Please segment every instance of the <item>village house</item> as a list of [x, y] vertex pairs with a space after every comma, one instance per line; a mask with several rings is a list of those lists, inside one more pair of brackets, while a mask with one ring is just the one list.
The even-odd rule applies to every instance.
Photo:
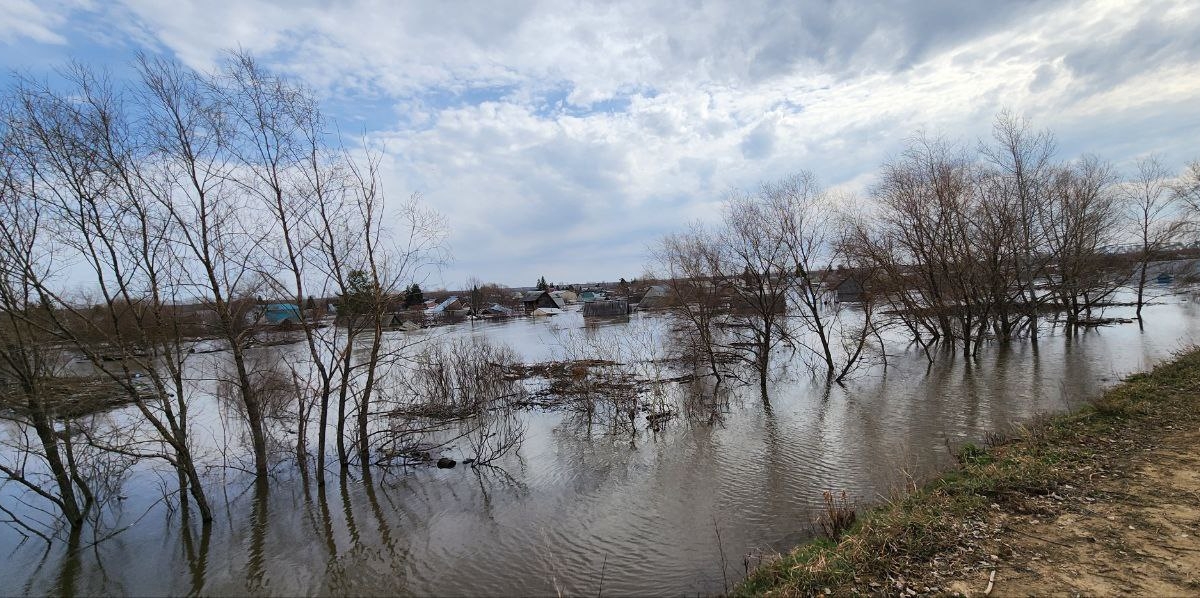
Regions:
[[862, 282], [857, 275], [851, 274], [832, 284], [832, 289], [838, 302], [861, 302], [864, 289]]
[[594, 301], [584, 304], [583, 313], [583, 317], [602, 316], [619, 316], [628, 315], [631, 311], [630, 305], [627, 301], [621, 300], [608, 300], [604, 301]]
[[576, 293], [570, 290], [566, 289], [562, 290], [550, 291], [551, 297], [556, 297], [562, 299], [567, 304], [577, 303], [579, 301], [578, 296]]
[[548, 291], [543, 290], [539, 291], [531, 291], [524, 294], [521, 300], [525, 310], [528, 313], [540, 308], [557, 309], [561, 310], [566, 308], [566, 304], [562, 298], [553, 296]]
[[286, 323], [295, 324], [300, 323], [302, 319], [299, 307], [292, 303], [273, 303], [265, 306], [262, 317], [265, 323], [272, 325], [278, 325]]
[[485, 318], [495, 318], [510, 317], [514, 315], [514, 310], [496, 303], [488, 307], [481, 309], [478, 315]]
[[666, 286], [662, 285], [651, 285], [639, 299], [637, 303], [639, 309], [654, 309], [663, 308], [668, 306], [670, 297]]

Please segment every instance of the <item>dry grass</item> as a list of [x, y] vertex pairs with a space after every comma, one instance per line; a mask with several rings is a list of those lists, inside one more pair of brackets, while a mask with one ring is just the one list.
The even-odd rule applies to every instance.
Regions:
[[835, 541], [841, 538], [846, 532], [850, 530], [856, 521], [857, 515], [855, 507], [850, 500], [845, 489], [839, 493], [828, 490], [823, 492], [824, 508], [818, 520], [819, 525], [825, 537], [830, 540]]

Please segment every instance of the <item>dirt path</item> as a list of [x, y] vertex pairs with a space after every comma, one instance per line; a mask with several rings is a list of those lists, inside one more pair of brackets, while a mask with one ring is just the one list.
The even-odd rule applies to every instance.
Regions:
[[[1200, 426], [1187, 429], [1163, 429], [1154, 446], [1128, 447], [1109, 467], [1092, 473], [1086, 490], [1081, 496], [1065, 497], [1055, 494], [1027, 505], [1025, 514], [999, 514], [997, 522], [1003, 530], [993, 545], [997, 558], [992, 596], [1092, 595], [1189, 596], [1200, 594], [1200, 456]], [[979, 595], [989, 579], [958, 582], [953, 589], [969, 595]]]

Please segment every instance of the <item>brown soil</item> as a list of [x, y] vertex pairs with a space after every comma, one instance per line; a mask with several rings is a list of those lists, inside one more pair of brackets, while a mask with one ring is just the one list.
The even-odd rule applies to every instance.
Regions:
[[[1040, 500], [1025, 514], [1000, 513], [996, 521], [1004, 530], [992, 547], [996, 556], [993, 596], [1101, 595], [1188, 596], [1200, 594], [1200, 461], [1194, 449], [1200, 442], [1200, 426], [1187, 429], [1164, 429], [1153, 445], [1121, 455], [1106, 473], [1097, 473], [1087, 493], [1073, 499], [1054, 495]], [[974, 579], [964, 579], [952, 584], [951, 590], [970, 595], [983, 594], [991, 574], [980, 571]]]

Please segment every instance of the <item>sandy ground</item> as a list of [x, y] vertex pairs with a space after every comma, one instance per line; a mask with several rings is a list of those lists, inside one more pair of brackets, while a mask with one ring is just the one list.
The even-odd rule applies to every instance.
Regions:
[[[1153, 444], [1115, 447], [1116, 458], [1081, 470], [1080, 487], [1064, 487], [1063, 493], [1030, 499], [1017, 508], [995, 513], [990, 541], [984, 543], [992, 566], [975, 568], [975, 574], [950, 584], [950, 592], [973, 596], [985, 595], [991, 580], [991, 596], [1108, 595], [1162, 596], [1200, 596], [1200, 426], [1190, 422], [1187, 428], [1166, 426], [1150, 438]], [[1116, 445], [1131, 441], [1109, 440]]]

